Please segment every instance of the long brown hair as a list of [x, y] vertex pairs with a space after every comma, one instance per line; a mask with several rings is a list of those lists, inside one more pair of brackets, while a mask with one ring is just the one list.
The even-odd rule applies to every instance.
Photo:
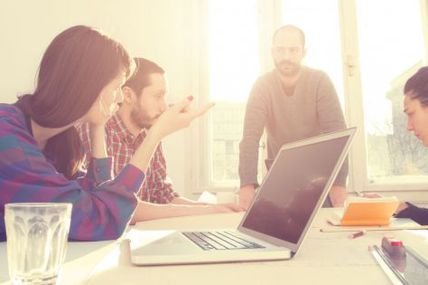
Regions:
[[[96, 30], [86, 26], [74, 26], [64, 31], [55, 37], [45, 52], [39, 68], [36, 88], [33, 94], [22, 96], [16, 104], [25, 114], [41, 126], [49, 128], [56, 128], [65, 126], [74, 122], [86, 114], [96, 100], [102, 89], [124, 69], [129, 76], [131, 63], [131, 59], [125, 48], [121, 44]], [[44, 149], [44, 153], [55, 166], [57, 170], [68, 178], [72, 178], [76, 175], [83, 155], [79, 137], [76, 128], [72, 127], [49, 139]]]

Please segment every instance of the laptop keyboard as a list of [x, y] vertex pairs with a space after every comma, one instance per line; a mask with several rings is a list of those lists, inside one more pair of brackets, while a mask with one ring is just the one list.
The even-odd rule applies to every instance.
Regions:
[[183, 232], [184, 235], [197, 245], [204, 250], [225, 250], [248, 249], [263, 248], [265, 247], [254, 242], [246, 240], [243, 238], [234, 234], [234, 233], [226, 231], [217, 231], [215, 232]]

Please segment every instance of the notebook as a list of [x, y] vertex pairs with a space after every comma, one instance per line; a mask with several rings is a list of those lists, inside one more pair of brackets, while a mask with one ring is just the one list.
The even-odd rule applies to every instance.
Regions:
[[216, 230], [211, 229], [194, 231], [141, 231], [151, 242], [142, 242], [134, 237], [130, 237], [131, 262], [136, 265], [164, 265], [272, 260], [284, 260], [292, 258], [297, 253], [303, 242], [313, 220], [326, 197], [346, 156], [356, 129], [352, 128], [287, 144], [281, 148], [259, 189], [252, 204], [246, 213], [237, 229]]
[[333, 225], [348, 226], [382, 226], [389, 225], [392, 216], [396, 210], [400, 203], [396, 197], [365, 198], [361, 197], [349, 197], [345, 203], [344, 210], [334, 213], [334, 215], [327, 220]]

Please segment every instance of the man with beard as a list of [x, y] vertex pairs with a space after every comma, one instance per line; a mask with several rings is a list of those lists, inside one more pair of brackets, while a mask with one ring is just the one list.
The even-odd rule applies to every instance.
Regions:
[[[108, 156], [113, 157], [114, 171], [115, 176], [128, 163], [135, 151], [145, 138], [148, 130], [162, 113], [168, 108], [166, 102], [167, 84], [163, 69], [155, 63], [143, 58], [135, 58], [136, 68], [134, 73], [125, 83], [122, 87], [123, 100], [120, 104], [120, 108], [106, 124], [106, 140]], [[215, 205], [197, 202], [180, 196], [173, 190], [173, 186], [167, 177], [167, 168], [161, 142], [157, 147], [146, 173], [144, 181], [139, 192], [140, 200], [132, 221], [139, 221], [178, 216], [193, 215], [238, 211], [242, 208], [233, 204]], [[79, 130], [80, 135], [87, 157], [91, 154], [90, 145], [89, 126], [83, 125]]]
[[[243, 137], [240, 143], [239, 173], [240, 177], [240, 205], [247, 210], [255, 194], [255, 190], [258, 186], [257, 171], [259, 142], [265, 127], [267, 134], [267, 168], [283, 144], [328, 132], [342, 129], [346, 127], [343, 115], [337, 95], [331, 80], [324, 72], [301, 65], [301, 62], [305, 55], [305, 37], [303, 31], [297, 27], [291, 25], [287, 25], [280, 28], [274, 33], [271, 52], [275, 66], [274, 70], [258, 78], [253, 87], [247, 104], [244, 124]], [[346, 189], [347, 163], [345, 163], [338, 175], [324, 206], [342, 206], [346, 196]]]

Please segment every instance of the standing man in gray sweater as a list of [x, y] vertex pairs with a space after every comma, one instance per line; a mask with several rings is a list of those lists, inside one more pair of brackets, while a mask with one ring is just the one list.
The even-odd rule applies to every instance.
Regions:
[[[243, 137], [240, 146], [240, 157], [239, 164], [240, 186], [239, 198], [242, 207], [248, 208], [252, 201], [258, 184], [257, 177], [258, 147], [260, 139], [265, 127], [267, 132], [267, 141], [268, 161], [272, 161], [283, 144], [317, 135], [323, 133], [342, 129], [346, 127], [344, 118], [336, 92], [332, 83], [329, 78], [324, 72], [300, 65], [305, 53], [305, 37], [302, 30], [294, 26], [287, 25], [278, 29], [273, 36], [272, 55], [276, 69], [260, 77], [254, 84], [247, 104], [244, 125]], [[346, 196], [347, 163], [345, 163], [336, 180], [325, 203], [333, 206], [342, 206]]]

